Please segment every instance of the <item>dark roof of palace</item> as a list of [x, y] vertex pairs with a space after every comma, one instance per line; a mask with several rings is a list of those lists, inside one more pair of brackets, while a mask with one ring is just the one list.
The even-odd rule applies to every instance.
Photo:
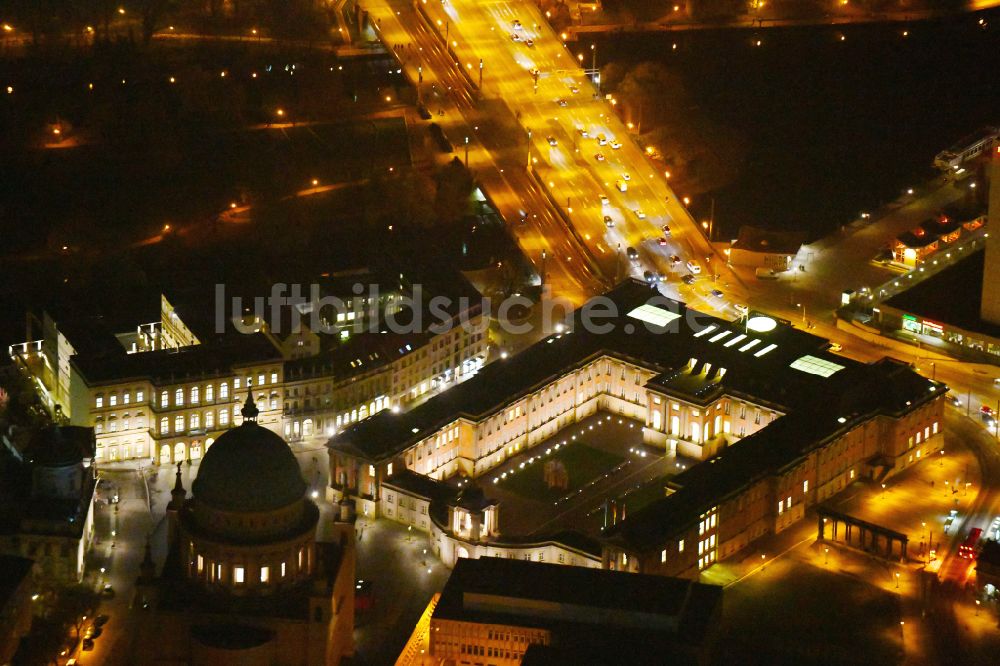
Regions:
[[[678, 618], [678, 632], [694, 637], [703, 633], [707, 622], [721, 602], [722, 588], [685, 579], [613, 571], [597, 568], [569, 566], [504, 558], [482, 557], [477, 559], [460, 558], [452, 571], [433, 614], [433, 618], [488, 623], [514, 624], [522, 626], [551, 626], [589, 624], [583, 617], [602, 618], [602, 625], [616, 626], [616, 611]], [[558, 611], [545, 617], [517, 612], [518, 603], [499, 603], [490, 609], [471, 607], [468, 603], [469, 595], [524, 601], [525, 605], [556, 604], [574, 609], [564, 615]]]
[[223, 339], [186, 347], [129, 354], [122, 348], [111, 352], [92, 354], [76, 354], [71, 361], [90, 386], [127, 381], [131, 379], [149, 379], [154, 385], [178, 383], [233, 374], [233, 369], [256, 363], [281, 362], [281, 354], [265, 335], [260, 333], [247, 335], [233, 334]]

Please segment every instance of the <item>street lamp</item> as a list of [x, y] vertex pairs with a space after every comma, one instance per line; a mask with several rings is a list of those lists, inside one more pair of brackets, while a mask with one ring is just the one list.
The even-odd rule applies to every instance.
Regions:
[[895, 575], [895, 589], [899, 589], [900, 572], [896, 572]]
[[829, 548], [830, 547], [824, 547], [825, 564], [828, 564]]

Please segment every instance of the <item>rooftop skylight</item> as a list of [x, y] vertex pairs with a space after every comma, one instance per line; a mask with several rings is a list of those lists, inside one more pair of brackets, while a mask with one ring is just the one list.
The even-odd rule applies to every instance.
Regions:
[[679, 314], [664, 309], [647, 303], [640, 306], [630, 311], [628, 316], [659, 327], [665, 327], [673, 321], [681, 317]]
[[790, 367], [804, 372], [817, 375], [823, 377], [828, 377], [845, 368], [844, 366], [819, 358], [810, 355], [806, 355], [797, 359], [791, 363]]

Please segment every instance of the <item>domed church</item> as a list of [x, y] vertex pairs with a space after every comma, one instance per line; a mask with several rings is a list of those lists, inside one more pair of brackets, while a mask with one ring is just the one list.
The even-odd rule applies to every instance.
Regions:
[[307, 487], [294, 454], [281, 437], [257, 423], [258, 409], [249, 396], [243, 409], [244, 423], [222, 434], [203, 457], [189, 498], [181, 482], [180, 465], [167, 510], [167, 554], [158, 577], [148, 546], [137, 589], [137, 602], [145, 611], [133, 650], [134, 663], [289, 665], [336, 664], [353, 653], [354, 573], [354, 524], [335, 522], [336, 542], [316, 542], [319, 509], [307, 495]]

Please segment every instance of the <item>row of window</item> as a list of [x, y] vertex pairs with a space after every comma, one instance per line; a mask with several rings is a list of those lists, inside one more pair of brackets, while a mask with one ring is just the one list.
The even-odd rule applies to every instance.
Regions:
[[[254, 583], [266, 584], [272, 581], [271, 566], [266, 565], [252, 568], [238, 565], [230, 566], [205, 560], [199, 553], [196, 557], [196, 570], [199, 575], [204, 575], [207, 569], [210, 582], [229, 583], [240, 585]], [[275, 571], [279, 580], [285, 578], [288, 572], [288, 565], [287, 561], [281, 561]], [[300, 572], [304, 570], [305, 562], [305, 549], [300, 547], [297, 560], [297, 570]]]
[[[188, 389], [178, 388], [173, 391], [173, 406], [180, 407], [189, 404], [198, 404], [202, 401], [211, 402], [215, 400], [215, 386], [210, 384], [203, 386], [193, 386]], [[223, 382], [218, 386], [219, 400], [229, 400], [229, 382]], [[159, 407], [170, 407], [170, 391], [164, 389], [160, 394]], [[114, 407], [119, 405], [119, 392], [114, 392], [107, 395], [108, 406]], [[133, 391], [126, 390], [121, 393], [121, 404], [126, 405], [132, 403]], [[105, 396], [102, 392], [95, 395], [95, 408], [103, 408], [105, 404]], [[144, 390], [137, 388], [134, 392], [134, 401], [139, 404], [145, 400]], [[266, 373], [258, 373], [256, 386], [263, 386], [267, 377]], [[232, 384], [234, 389], [239, 389], [244, 385], [242, 378], [234, 378]], [[278, 372], [270, 372], [270, 384], [278, 384]], [[244, 383], [248, 387], [252, 385], [252, 376], [247, 376]]]

